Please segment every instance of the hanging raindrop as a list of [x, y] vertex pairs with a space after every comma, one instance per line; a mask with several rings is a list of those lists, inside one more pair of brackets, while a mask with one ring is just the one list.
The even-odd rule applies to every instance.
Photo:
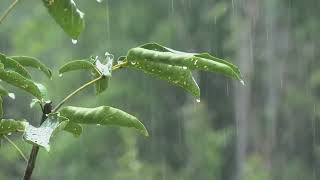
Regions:
[[15, 99], [15, 94], [13, 93], [8, 93], [8, 96], [13, 99]]
[[78, 40], [74, 39], [72, 39], [72, 43], [75, 44], [77, 44]]

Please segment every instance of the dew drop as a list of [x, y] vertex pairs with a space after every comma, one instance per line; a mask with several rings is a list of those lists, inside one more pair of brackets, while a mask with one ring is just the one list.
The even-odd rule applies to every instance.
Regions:
[[59, 77], [62, 77], [63, 75], [64, 74], [59, 74]]
[[99, 3], [101, 3], [103, 1], [101, 0], [95, 0]]
[[12, 135], [11, 131], [10, 133], [6, 134], [10, 136], [11, 135]]
[[97, 124], [97, 126], [101, 126], [101, 124]]
[[13, 99], [15, 99], [15, 94], [13, 93], [8, 93], [8, 96]]
[[78, 40], [74, 39], [72, 39], [72, 43], [75, 44], [77, 44]]
[[202, 101], [200, 99], [196, 99], [196, 102], [199, 103]]
[[135, 62], [131, 62], [132, 65], [135, 65], [137, 63]]
[[186, 70], [188, 68], [186, 66], [182, 66], [184, 67], [182, 68]]

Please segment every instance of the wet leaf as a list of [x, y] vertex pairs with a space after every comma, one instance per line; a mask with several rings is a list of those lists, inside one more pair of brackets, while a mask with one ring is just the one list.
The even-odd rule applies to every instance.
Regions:
[[83, 19], [84, 14], [78, 9], [74, 1], [72, 0], [42, 0], [45, 6], [48, 10], [50, 14], [65, 32], [73, 39], [78, 39], [79, 35], [83, 31], [85, 23], [84, 22], [84, 17]]
[[0, 135], [2, 134], [6, 134], [14, 132], [24, 132], [26, 127], [27, 125], [28, 127], [28, 122], [27, 122], [24, 120], [5, 119], [1, 119], [0, 122]]
[[1, 84], [0, 87], [0, 96], [7, 96], [9, 93]]
[[154, 43], [151, 43], [132, 49], [128, 52], [127, 59], [131, 64], [143, 61], [148, 61], [156, 63], [161, 63], [169, 65], [178, 66], [192, 70], [200, 70], [220, 73], [232, 77], [241, 81], [241, 76], [238, 68], [232, 64], [228, 62], [205, 53], [200, 54], [192, 53], [187, 53], [174, 50], [165, 47]]
[[7, 71], [0, 67], [0, 79], [12, 85], [22, 89], [28, 92], [34, 96], [39, 99], [42, 99], [42, 94], [37, 85], [31, 80], [24, 77], [18, 73], [11, 71]]
[[197, 98], [200, 98], [200, 91], [199, 87], [194, 79], [190, 70], [189, 69], [178, 66], [167, 65], [167, 64], [151, 62], [146, 60], [144, 60], [134, 63], [129, 63], [128, 67], [129, 66], [142, 71], [146, 73], [159, 78], [167, 81], [181, 87], [189, 92], [194, 96]]
[[49, 78], [53, 77], [52, 76], [52, 73], [50, 69], [44, 64], [39, 60], [33, 57], [23, 56], [12, 56], [9, 58], [13, 59], [23, 66], [26, 67], [30, 67], [35, 68], [40, 70]]
[[65, 64], [61, 67], [60, 66], [59, 73], [60, 74], [64, 74], [62, 73], [78, 70], [93, 70], [94, 72], [95, 68], [95, 65], [91, 62], [87, 60], [75, 60], [71, 61]]
[[84, 108], [80, 107], [66, 106], [68, 107], [64, 107], [59, 111], [61, 115], [62, 116], [68, 118], [71, 122], [83, 124], [112, 125], [114, 125], [124, 127], [130, 127], [134, 128], [138, 130], [146, 136], [148, 136], [148, 133], [146, 129], [142, 123], [135, 117], [121, 110], [114, 108], [106, 106], [104, 106], [93, 108]]
[[11, 70], [14, 71], [18, 73], [24, 77], [27, 78], [31, 78], [31, 77], [28, 71], [20, 64], [15, 60], [7, 57], [2, 54], [0, 54], [0, 62], [5, 66], [3, 67], [7, 70]]
[[42, 99], [45, 101], [49, 100], [49, 98], [48, 93], [46, 88], [43, 84], [37, 83], [34, 84], [38, 87], [39, 91], [40, 89]]

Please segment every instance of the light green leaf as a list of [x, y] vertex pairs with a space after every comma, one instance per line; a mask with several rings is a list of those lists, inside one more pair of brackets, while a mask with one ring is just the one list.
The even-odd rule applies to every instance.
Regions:
[[45, 101], [49, 100], [48, 92], [47, 91], [46, 87], [42, 84], [38, 83], [34, 83], [38, 88], [40, 90], [42, 99]]
[[60, 74], [64, 74], [62, 73], [78, 70], [95, 70], [95, 67], [93, 63], [87, 60], [75, 60], [71, 61], [65, 64], [61, 67], [60, 66], [59, 73]]
[[0, 67], [0, 79], [12, 85], [22, 89], [28, 92], [39, 99], [42, 99], [42, 94], [37, 85], [31, 80], [24, 77], [18, 73], [11, 71], [7, 71]]
[[48, 10], [50, 14], [65, 32], [73, 39], [77, 39], [82, 31], [83, 31], [85, 23], [83, 18], [84, 14], [77, 7], [73, 0], [42, 0], [45, 6]]
[[221, 59], [212, 56], [204, 53], [200, 54], [192, 53], [186, 53], [170, 49], [160, 45], [154, 44], [147, 44], [140, 47], [134, 48], [129, 51], [127, 56], [127, 60], [132, 63], [143, 61], [148, 61], [156, 63], [161, 63], [169, 65], [178, 66], [189, 69], [194, 70], [201, 70], [205, 71], [221, 73], [230, 77], [232, 77], [242, 81], [240, 73], [236, 67], [230, 63]]
[[47, 77], [51, 78], [52, 77], [52, 73], [50, 69], [44, 64], [39, 60], [33, 57], [25, 56], [12, 56], [9, 58], [13, 59], [23, 66], [26, 67], [30, 67], [35, 68], [40, 70], [44, 73], [45, 73]]
[[30, 74], [29, 73], [24, 67], [15, 60], [12, 59], [7, 57], [2, 54], [0, 54], [0, 62], [5, 66], [3, 67], [7, 70], [11, 70], [14, 71], [18, 73], [24, 77], [27, 78], [31, 78]]
[[64, 107], [59, 111], [61, 115], [62, 116], [68, 118], [71, 122], [83, 124], [87, 124], [114, 125], [124, 127], [130, 127], [134, 128], [138, 130], [146, 136], [148, 136], [148, 133], [146, 129], [142, 123], [135, 117], [121, 110], [114, 108], [106, 106], [104, 106], [93, 108], [84, 108], [80, 107], [66, 106], [68, 107]]
[[28, 122], [27, 122], [24, 120], [5, 119], [1, 119], [0, 122], [0, 135], [2, 134], [6, 134], [14, 132], [24, 132], [26, 127], [27, 125], [28, 127]]

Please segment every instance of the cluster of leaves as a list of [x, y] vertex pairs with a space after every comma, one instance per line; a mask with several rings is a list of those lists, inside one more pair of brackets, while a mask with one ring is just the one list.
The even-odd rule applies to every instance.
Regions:
[[[129, 50], [126, 56], [120, 57], [117, 62], [112, 61], [114, 56], [106, 52], [105, 57], [92, 57], [80, 60], [71, 60], [59, 69], [59, 74], [61, 74], [77, 70], [86, 70], [92, 73], [93, 80], [85, 84], [81, 87], [73, 92], [54, 108], [52, 113], [46, 114], [46, 118], [39, 128], [31, 125], [25, 120], [2, 119], [0, 122], [0, 136], [14, 132], [23, 132], [25, 141], [44, 147], [48, 151], [51, 149], [49, 143], [52, 136], [58, 132], [63, 130], [78, 136], [82, 133], [82, 124], [109, 125], [115, 125], [123, 127], [131, 127], [136, 129], [146, 136], [148, 136], [148, 132], [142, 123], [135, 117], [121, 110], [107, 106], [102, 106], [94, 108], [89, 108], [68, 106], [62, 107], [66, 100], [84, 88], [94, 84], [96, 91], [96, 95], [98, 95], [106, 90], [113, 71], [123, 68], [132, 68], [161, 79], [168, 81], [168, 82], [181, 87], [198, 99], [200, 98], [200, 90], [192, 74], [191, 70], [199, 70], [220, 73], [236, 79], [243, 83], [239, 69], [232, 64], [224, 60], [214, 57], [207, 53], [189, 53], [177, 51], [160, 45], [155, 43], [149, 43]], [[51, 79], [52, 75], [51, 70], [37, 59], [32, 57], [20, 56], [7, 56], [0, 53], [0, 79], [9, 84], [18, 87], [34, 96], [31, 105], [39, 104], [43, 110], [45, 104], [49, 101], [47, 91], [44, 85], [33, 81], [30, 74], [25, 67], [32, 67], [40, 70]], [[78, 9], [72, 0], [43, 0], [44, 4], [53, 18], [72, 39], [77, 39], [84, 27], [83, 13]], [[14, 97], [6, 89], [0, 86], [0, 96], [9, 96]], [[1, 107], [1, 119], [3, 113]]]

